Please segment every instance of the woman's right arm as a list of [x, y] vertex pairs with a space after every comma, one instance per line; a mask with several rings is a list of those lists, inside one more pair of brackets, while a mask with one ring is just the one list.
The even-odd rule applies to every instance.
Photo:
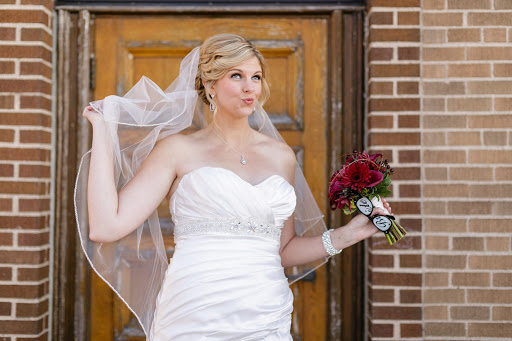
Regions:
[[100, 114], [94, 111], [91, 107], [87, 107], [83, 114], [91, 123], [93, 127], [93, 136], [88, 185], [89, 239], [98, 242], [112, 242], [118, 240], [127, 235], [143, 223], [156, 209], [165, 197], [169, 190], [176, 176], [174, 158], [169, 158], [169, 148], [175, 147], [169, 143], [169, 139], [165, 139], [156, 145], [135, 176], [118, 193], [114, 179], [113, 158], [111, 144], [107, 125]]

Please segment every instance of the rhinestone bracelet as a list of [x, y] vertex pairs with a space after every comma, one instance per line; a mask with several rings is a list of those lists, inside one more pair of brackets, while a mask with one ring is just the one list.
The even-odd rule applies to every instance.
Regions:
[[344, 249], [338, 250], [337, 250], [333, 247], [331, 237], [330, 235], [331, 231], [334, 231], [334, 229], [330, 229], [330, 230], [324, 232], [322, 236], [322, 239], [324, 247], [327, 253], [331, 256], [333, 256], [342, 252], [343, 250]]

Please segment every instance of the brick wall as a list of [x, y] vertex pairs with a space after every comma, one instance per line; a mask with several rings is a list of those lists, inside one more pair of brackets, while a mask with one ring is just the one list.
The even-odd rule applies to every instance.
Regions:
[[369, 336], [371, 340], [409, 339], [420, 338], [424, 340], [510, 340], [512, 336], [512, 243], [512, 109], [512, 0], [376, 0], [369, 3], [369, 111], [369, 145], [374, 150], [385, 150], [397, 170], [392, 199], [394, 210], [402, 216], [402, 222], [413, 231], [407, 238], [413, 239], [394, 248], [382, 247], [380, 238], [370, 242], [369, 293]]
[[51, 94], [52, 62], [52, 2], [35, 0], [0, 0], [0, 7], [0, 341], [35, 340], [48, 340], [49, 274], [49, 228], [50, 206]]
[[425, 334], [426, 338], [445, 337], [481, 340], [492, 338], [510, 339], [512, 335], [512, 259], [511, 252], [512, 184], [512, 154], [511, 145], [512, 123], [510, 95], [512, 91], [512, 2], [507, 0], [424, 1], [422, 13], [423, 43], [422, 80], [423, 120], [422, 150], [424, 171], [423, 202], [425, 242], [425, 283], [424, 292]]

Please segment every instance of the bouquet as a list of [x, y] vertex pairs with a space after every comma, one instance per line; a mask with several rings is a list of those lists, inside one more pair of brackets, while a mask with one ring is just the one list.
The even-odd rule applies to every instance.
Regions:
[[[352, 214], [356, 209], [366, 216], [372, 221], [376, 228], [383, 232], [390, 245], [404, 237], [406, 233], [405, 229], [398, 224], [395, 219], [384, 207], [381, 198], [388, 196], [391, 192], [388, 188], [391, 183], [390, 177], [394, 170], [389, 165], [387, 160], [381, 161], [382, 154], [376, 154], [368, 155], [364, 150], [362, 153], [354, 151], [346, 155], [346, 160], [343, 166], [339, 169], [335, 171], [331, 178], [329, 188], [329, 195], [331, 210], [342, 209], [345, 214]], [[370, 216], [374, 207], [380, 208], [384, 210], [387, 215], [381, 216], [382, 215]]]

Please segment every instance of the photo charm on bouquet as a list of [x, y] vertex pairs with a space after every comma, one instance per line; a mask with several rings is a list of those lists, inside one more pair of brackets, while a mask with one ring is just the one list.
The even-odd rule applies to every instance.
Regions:
[[[367, 217], [373, 223], [376, 228], [384, 233], [390, 245], [394, 244], [405, 236], [406, 231], [387, 210], [384, 206], [381, 199], [388, 196], [391, 192], [388, 188], [391, 183], [390, 176], [394, 171], [389, 165], [387, 160], [381, 161], [382, 154], [375, 154], [369, 155], [365, 151], [361, 152], [355, 151], [346, 155], [346, 160], [342, 167], [335, 171], [331, 177], [329, 188], [329, 197], [331, 210], [340, 209], [346, 214], [351, 214], [357, 210]], [[382, 208], [387, 215], [372, 215], [373, 208]]]

